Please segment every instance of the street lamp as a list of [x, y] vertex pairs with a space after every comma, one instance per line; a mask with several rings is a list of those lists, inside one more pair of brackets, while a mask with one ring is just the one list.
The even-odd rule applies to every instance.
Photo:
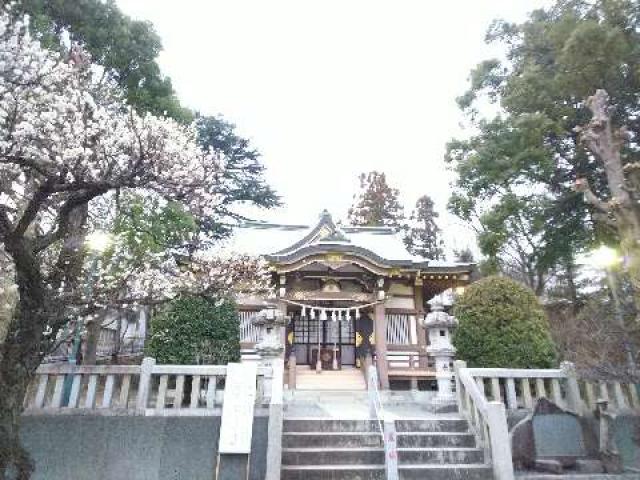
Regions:
[[101, 254], [105, 252], [113, 243], [113, 236], [109, 233], [98, 230], [90, 233], [86, 237], [85, 243], [88, 249], [95, 254]]
[[[87, 299], [90, 297], [93, 289], [93, 284], [97, 271], [99, 256], [107, 250], [113, 243], [113, 236], [109, 233], [97, 230], [88, 234], [85, 239], [85, 245], [90, 253], [91, 265], [85, 284], [85, 295]], [[74, 324], [74, 336], [71, 348], [68, 353], [67, 360], [70, 365], [76, 365], [78, 353], [80, 349], [81, 329], [80, 320], [76, 318]], [[70, 375], [65, 378], [63, 400], [63, 404], [68, 404], [72, 382], [72, 376]]]
[[[614, 305], [614, 317], [617, 323], [624, 331], [625, 327], [624, 316], [618, 294], [618, 288], [615, 275], [614, 276], [613, 268], [622, 262], [622, 258], [616, 250], [605, 245], [601, 245], [587, 256], [587, 263], [605, 270], [607, 281]], [[631, 372], [635, 372], [636, 368], [633, 352], [626, 336], [623, 341], [628, 366]]]
[[622, 259], [616, 250], [612, 248], [605, 245], [601, 245], [601, 246], [594, 250], [588, 257], [589, 263], [600, 268], [609, 269], [616, 265], [620, 263]]

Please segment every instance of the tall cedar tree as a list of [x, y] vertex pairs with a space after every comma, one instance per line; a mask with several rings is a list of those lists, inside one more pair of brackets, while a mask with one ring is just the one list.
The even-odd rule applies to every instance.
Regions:
[[417, 200], [415, 208], [411, 215], [406, 236], [404, 240], [409, 252], [415, 255], [428, 259], [436, 260], [443, 257], [443, 242], [440, 237], [441, 230], [435, 221], [439, 215], [435, 210], [433, 201], [428, 195], [424, 195]]
[[[449, 206], [451, 211], [477, 226], [481, 251], [493, 262], [495, 268], [510, 273], [524, 281], [539, 294], [543, 292], [548, 276], [555, 271], [573, 272], [575, 252], [592, 245], [596, 241], [609, 241], [618, 233], [608, 226], [608, 215], [588, 206], [574, 186], [577, 178], [584, 179], [598, 198], [611, 198], [603, 166], [580, 140], [579, 128], [592, 118], [585, 100], [600, 88], [606, 89], [615, 107], [612, 120], [615, 125], [625, 125], [637, 136], [640, 131], [640, 118], [637, 97], [640, 86], [640, 20], [638, 2], [629, 0], [558, 0], [547, 9], [533, 11], [525, 22], [518, 24], [495, 21], [487, 33], [487, 41], [502, 45], [506, 51], [505, 60], [491, 59], [480, 63], [471, 73], [471, 88], [458, 102], [478, 133], [469, 138], [450, 142], [446, 157], [459, 176]], [[500, 105], [500, 114], [491, 118], [480, 117], [477, 106], [487, 99]], [[623, 146], [622, 164], [637, 162], [640, 156], [640, 147], [637, 143]], [[573, 275], [563, 275], [572, 283]]]
[[373, 171], [368, 173], [362, 173], [359, 178], [360, 182], [360, 193], [354, 196], [354, 203], [348, 212], [348, 219], [352, 225], [365, 226], [387, 226], [400, 227], [404, 217], [403, 208], [399, 201], [399, 190], [388, 186], [385, 173]]

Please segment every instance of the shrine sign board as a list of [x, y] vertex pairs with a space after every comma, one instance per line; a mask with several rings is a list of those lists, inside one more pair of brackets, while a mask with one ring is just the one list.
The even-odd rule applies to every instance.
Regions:
[[257, 363], [228, 363], [220, 432], [219, 447], [219, 454], [249, 454], [251, 450], [251, 445], [254, 409], [256, 395]]

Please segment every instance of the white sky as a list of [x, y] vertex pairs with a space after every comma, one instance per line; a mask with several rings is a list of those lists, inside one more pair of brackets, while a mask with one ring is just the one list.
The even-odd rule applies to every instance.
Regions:
[[447, 140], [467, 134], [461, 126], [463, 118], [454, 100], [466, 90], [469, 72], [475, 64], [498, 53], [483, 42], [486, 29], [495, 17], [520, 22], [531, 9], [549, 4], [549, 0], [315, 0], [178, 0], [117, 0], [122, 10], [131, 16], [152, 21], [165, 46], [159, 60], [164, 73], [170, 76], [183, 104], [207, 114], [221, 114], [238, 126], [239, 133], [250, 138], [262, 154], [269, 182], [285, 200], [284, 208], [258, 213], [255, 218], [290, 223], [313, 223], [323, 208], [329, 209], [336, 218], [345, 218], [362, 171], [384, 170], [391, 185], [399, 189], [407, 214], [419, 196], [426, 193], [435, 200], [448, 248], [461, 248], [475, 241], [467, 228], [445, 210], [452, 178], [442, 161]]

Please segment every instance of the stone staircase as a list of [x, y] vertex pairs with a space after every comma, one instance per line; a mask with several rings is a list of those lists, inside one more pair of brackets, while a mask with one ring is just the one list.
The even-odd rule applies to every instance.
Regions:
[[344, 367], [340, 370], [323, 370], [320, 374], [306, 365], [300, 365], [296, 367], [296, 390], [303, 390], [326, 391], [362, 391], [366, 390], [366, 383], [361, 370], [354, 368]]
[[[385, 479], [384, 451], [378, 423], [371, 420], [353, 420], [306, 418], [284, 419], [282, 447], [282, 480], [362, 480]], [[475, 437], [468, 430], [467, 422], [458, 416], [448, 416], [440, 419], [396, 420], [398, 457], [400, 479], [459, 480], [489, 480], [493, 478], [491, 467], [485, 463], [483, 450], [476, 446]]]

